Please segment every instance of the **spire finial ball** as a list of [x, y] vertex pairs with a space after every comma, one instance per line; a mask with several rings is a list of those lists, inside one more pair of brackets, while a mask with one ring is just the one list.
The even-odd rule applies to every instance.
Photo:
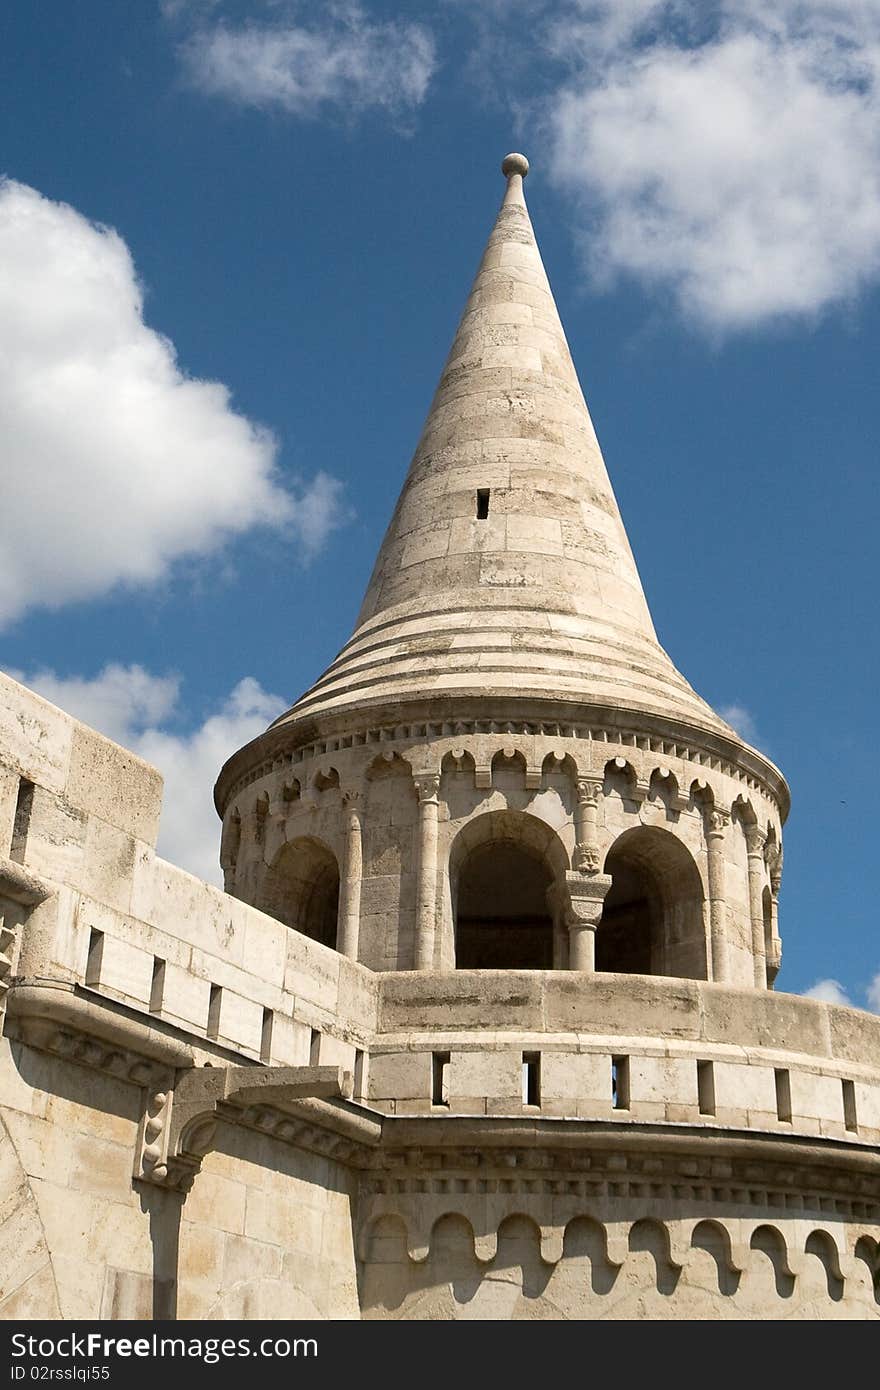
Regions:
[[503, 174], [508, 177], [514, 174], [520, 174], [523, 178], [529, 173], [529, 161], [523, 154], [514, 152], [506, 155], [502, 163], [501, 168]]

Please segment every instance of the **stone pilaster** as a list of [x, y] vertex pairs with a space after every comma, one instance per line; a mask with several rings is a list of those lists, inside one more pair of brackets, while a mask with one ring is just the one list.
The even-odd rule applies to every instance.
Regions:
[[767, 835], [756, 825], [745, 826], [745, 833], [748, 861], [748, 883], [750, 916], [752, 932], [752, 948], [754, 963], [754, 981], [757, 988], [767, 989], [768, 980], [765, 949], [762, 893], [764, 873], [764, 847]]
[[362, 838], [362, 794], [360, 790], [349, 789], [343, 793], [342, 802], [345, 829], [343, 869], [340, 884], [338, 927], [338, 948], [341, 954], [353, 960], [358, 960], [361, 892], [363, 873]]
[[767, 866], [770, 878], [771, 894], [771, 939], [768, 944], [767, 967], [767, 979], [768, 987], [773, 988], [781, 965], [782, 947], [778, 924], [778, 899], [781, 883], [783, 864], [783, 850], [781, 845], [773, 844], [768, 847]]
[[438, 830], [440, 773], [421, 773], [413, 776], [419, 800], [418, 845], [418, 870], [415, 951], [415, 970], [429, 970], [433, 968], [435, 936], [438, 853]]
[[711, 980], [722, 983], [727, 982], [729, 978], [726, 935], [725, 869], [725, 841], [730, 819], [729, 812], [716, 808], [710, 808], [706, 814], [705, 829], [706, 837], [710, 920]]

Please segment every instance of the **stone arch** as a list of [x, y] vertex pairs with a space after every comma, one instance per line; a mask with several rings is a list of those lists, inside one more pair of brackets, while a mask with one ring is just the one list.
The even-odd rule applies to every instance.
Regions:
[[621, 1267], [609, 1257], [606, 1229], [597, 1219], [587, 1216], [577, 1216], [568, 1222], [564, 1231], [562, 1265], [568, 1267], [587, 1264], [589, 1271], [589, 1285], [594, 1294], [603, 1296], [612, 1291]]
[[679, 800], [680, 792], [678, 780], [673, 772], [668, 767], [655, 767], [652, 772], [649, 780], [648, 799], [662, 806], [668, 819], [679, 820]]
[[519, 748], [509, 745], [505, 745], [494, 753], [491, 760], [491, 777], [493, 786], [511, 789], [524, 788], [526, 784], [527, 762], [524, 754]]
[[331, 947], [336, 947], [339, 891], [339, 870], [336, 856], [328, 846], [313, 836], [304, 836], [285, 843], [279, 851], [265, 876], [255, 905], [263, 911], [314, 940]]
[[412, 774], [412, 767], [409, 761], [395, 751], [387, 750], [374, 758], [370, 763], [366, 771], [366, 777], [368, 781], [373, 782], [385, 779], [399, 777], [411, 778]]
[[875, 1302], [880, 1306], [880, 1242], [869, 1235], [862, 1234], [855, 1243], [854, 1254], [855, 1258], [863, 1262], [867, 1267], [869, 1278], [872, 1288]]
[[673, 976], [700, 979], [708, 979], [707, 943], [703, 909], [704, 897], [701, 875], [689, 850], [675, 834], [661, 827], [637, 826], [620, 834], [606, 855], [605, 872], [612, 876], [612, 886], [605, 901], [596, 937], [596, 970]]
[[659, 1293], [668, 1296], [675, 1292], [681, 1270], [672, 1260], [669, 1232], [663, 1223], [651, 1218], [644, 1218], [635, 1222], [629, 1231], [628, 1240], [629, 1251], [633, 1254], [646, 1253], [653, 1259], [655, 1268], [656, 1288]]
[[779, 1298], [790, 1298], [794, 1292], [795, 1280], [789, 1264], [787, 1248], [784, 1237], [777, 1227], [765, 1224], [759, 1226], [754, 1230], [750, 1239], [750, 1249], [765, 1255], [770, 1264], [776, 1293]]
[[805, 1254], [818, 1260], [822, 1273], [828, 1296], [831, 1300], [838, 1302], [843, 1298], [844, 1282], [841, 1271], [839, 1250], [829, 1231], [817, 1229], [811, 1232], [805, 1241]]
[[490, 969], [551, 969], [558, 955], [558, 939], [561, 929], [556, 891], [564, 882], [569, 859], [560, 837], [546, 822], [526, 812], [506, 810], [486, 812], [462, 827], [450, 848], [449, 875], [456, 964], [459, 968]]
[[638, 775], [635, 767], [628, 760], [618, 756], [607, 761], [603, 775], [603, 794], [606, 798], [617, 793], [626, 810], [633, 812], [637, 810], [640, 799], [638, 783]]
[[695, 1225], [691, 1234], [691, 1249], [707, 1252], [714, 1262], [718, 1293], [727, 1296], [735, 1294], [739, 1286], [740, 1274], [733, 1264], [730, 1234], [721, 1222], [710, 1219], [703, 1219]]
[[541, 770], [543, 779], [563, 777], [572, 785], [576, 782], [578, 774], [577, 766], [571, 754], [563, 750], [550, 750], [543, 759]]
[[524, 1298], [539, 1298], [544, 1292], [552, 1272], [552, 1266], [543, 1260], [541, 1252], [541, 1228], [531, 1216], [520, 1213], [512, 1213], [505, 1216], [499, 1224], [497, 1232], [497, 1250], [492, 1266], [493, 1274], [497, 1279], [502, 1271], [517, 1272], [516, 1277]]
[[396, 1311], [404, 1302], [411, 1289], [413, 1280], [412, 1267], [408, 1252], [406, 1224], [398, 1214], [386, 1213], [374, 1218], [361, 1239], [362, 1250], [358, 1269], [359, 1299], [364, 1316], [374, 1316], [376, 1312]]

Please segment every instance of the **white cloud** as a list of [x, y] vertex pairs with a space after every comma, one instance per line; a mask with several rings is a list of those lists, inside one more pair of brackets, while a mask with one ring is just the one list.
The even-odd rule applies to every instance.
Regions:
[[180, 54], [191, 82], [207, 93], [226, 97], [245, 106], [276, 107], [299, 117], [314, 117], [331, 105], [349, 113], [377, 107], [395, 113], [418, 107], [423, 102], [436, 65], [434, 39], [422, 25], [401, 20], [373, 21], [356, 2], [319, 10], [319, 18], [303, 24], [287, 20], [233, 27], [222, 22], [196, 30], [181, 46]]
[[276, 472], [277, 443], [269, 432], [234, 411], [225, 385], [188, 378], [178, 366], [172, 343], [144, 323], [142, 293], [128, 248], [115, 230], [93, 224], [70, 206], [51, 202], [33, 188], [0, 179], [0, 428], [6, 484], [0, 516], [0, 627], [32, 607], [55, 607], [101, 594], [120, 584], [143, 585], [160, 580], [179, 557], [207, 555], [231, 536], [259, 525], [282, 527], [311, 554], [340, 516], [336, 482], [319, 474], [298, 499], [281, 486]]
[[866, 991], [866, 996], [868, 1008], [875, 1012], [880, 1013], [880, 971], [873, 978]]
[[73, 715], [137, 753], [160, 770], [165, 780], [158, 852], [173, 863], [212, 883], [223, 884], [218, 861], [221, 825], [213, 805], [213, 785], [223, 763], [236, 750], [263, 731], [287, 706], [286, 700], [266, 692], [252, 676], [241, 680], [198, 727], [185, 734], [164, 726], [178, 714], [179, 680], [175, 675], [153, 676], [139, 666], [108, 665], [95, 678], [61, 677], [48, 670], [29, 675], [11, 673], [17, 679]]
[[837, 980], [829, 978], [819, 980], [810, 988], [804, 992], [803, 996], [832, 1004], [847, 1006], [851, 1006], [851, 1002], [843, 986]]
[[177, 705], [180, 681], [176, 675], [154, 676], [139, 665], [124, 666], [111, 662], [95, 678], [61, 677], [46, 668], [29, 675], [16, 671], [9, 672], [13, 677], [78, 719], [118, 742], [130, 747], [140, 732], [147, 727], [160, 723], [173, 715]]
[[137, 737], [135, 751], [162, 771], [166, 781], [158, 849], [163, 856], [207, 881], [222, 884], [219, 862], [220, 822], [213, 804], [213, 786], [223, 764], [232, 753], [265, 730], [268, 724], [287, 708], [288, 702], [265, 691], [255, 679], [249, 676], [238, 683], [214, 713], [189, 735], [180, 736], [157, 728], [147, 728]]
[[720, 717], [733, 727], [736, 732], [748, 743], [756, 747], [761, 747], [761, 739], [757, 729], [754, 717], [749, 710], [739, 703], [733, 703], [722, 707], [719, 711]]
[[583, 247], [590, 274], [601, 285], [622, 274], [670, 291], [683, 314], [718, 333], [797, 315], [813, 315], [833, 304], [850, 300], [880, 276], [880, 4], [875, 0], [783, 0], [772, 6], [753, 0], [725, 0], [716, 8], [685, 0], [670, 5], [632, 0], [628, 4], [576, 3], [548, 30], [547, 43], [570, 70], [548, 104], [553, 175], [578, 200], [585, 219]]

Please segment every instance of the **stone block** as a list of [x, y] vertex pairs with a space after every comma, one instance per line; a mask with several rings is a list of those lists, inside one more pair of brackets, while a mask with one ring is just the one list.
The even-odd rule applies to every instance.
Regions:
[[246, 914], [244, 944], [242, 956], [242, 969], [259, 981], [280, 987], [283, 980], [287, 953], [289, 929], [283, 924], [254, 910]]
[[724, 1041], [747, 1047], [754, 1046], [777, 1049], [790, 1053], [804, 1053], [817, 1057], [829, 1057], [831, 1052], [828, 1006], [818, 1001], [775, 992], [747, 991], [729, 991], [721, 988], [707, 989], [704, 994], [705, 1035], [707, 1039]]
[[261, 1045], [263, 1017], [263, 1008], [258, 1004], [235, 993], [227, 988], [222, 988], [220, 1003], [218, 1035], [220, 1041], [259, 1054]]
[[99, 1317], [103, 1320], [147, 1321], [153, 1318], [153, 1279], [148, 1275], [120, 1269], [108, 1268], [106, 1276]]
[[6, 1118], [6, 1124], [23, 1170], [28, 1176], [47, 1180], [63, 1187], [68, 1183], [72, 1158], [73, 1136], [48, 1118], [44, 1119], [19, 1112], [12, 1112]]
[[671, 1102], [693, 1107], [697, 1105], [697, 1073], [695, 1061], [689, 1057], [668, 1057], [630, 1056], [630, 1094], [633, 1105], [639, 1104], [654, 1103], [663, 1107]]
[[105, 933], [102, 946], [99, 979], [89, 981], [89, 985], [102, 990], [106, 990], [127, 1000], [148, 1007], [150, 1002], [154, 955]]
[[791, 1098], [793, 1118], [806, 1117], [830, 1123], [842, 1132], [844, 1121], [842, 1086], [839, 1077], [820, 1074], [799, 1068], [793, 1068], [790, 1074]]
[[522, 1053], [513, 1051], [451, 1051], [449, 1071], [449, 1109], [458, 1109], [461, 1101], [475, 1099], [515, 1101], [518, 1107], [522, 1100]]
[[774, 1068], [757, 1064], [749, 1064], [715, 1061], [713, 1065], [716, 1106], [716, 1112], [733, 1110], [775, 1113], [776, 1108]]
[[210, 991], [210, 982], [169, 963], [166, 967], [163, 997], [162, 1015], [193, 1026], [202, 1034], [207, 1027]]
[[62, 793], [67, 777], [74, 720], [50, 703], [0, 672], [0, 763], [53, 793]]
[[69, 1185], [74, 1191], [90, 1193], [103, 1198], [108, 1198], [127, 1205], [133, 1203], [136, 1199], [132, 1189], [132, 1151], [128, 1147], [109, 1142], [98, 1137], [75, 1134], [70, 1137], [70, 1170]]
[[214, 887], [156, 857], [139, 854], [134, 871], [130, 909], [131, 915], [210, 954], [217, 955], [229, 964], [241, 965], [244, 946], [246, 920], [252, 909]]
[[69, 805], [60, 797], [36, 785], [33, 796], [32, 810], [27, 837], [25, 861], [33, 873], [51, 880], [79, 885], [87, 830], [87, 818], [84, 812]]
[[124, 748], [82, 724], [73, 724], [66, 792], [67, 801], [115, 827], [155, 848], [161, 810], [163, 781], [159, 771]]
[[599, 1035], [610, 1035], [697, 1038], [700, 1030], [700, 988], [696, 982], [600, 973], [588, 976], [567, 972], [558, 972], [546, 976], [545, 1026], [550, 1030], [575, 1031]]
[[370, 1058], [368, 1094], [370, 1098], [431, 1101], [433, 1054], [428, 1051], [407, 1051], [391, 1053], [373, 1053]]
[[245, 1230], [245, 1214], [248, 1197], [248, 1190], [244, 1183], [214, 1173], [204, 1168], [196, 1177], [186, 1203], [188, 1219], [234, 1234], [243, 1234]]
[[575, 1053], [552, 1051], [542, 1051], [541, 1056], [541, 1093], [542, 1107], [548, 1102], [561, 1102], [563, 1109], [553, 1112], [575, 1114], [577, 1109], [564, 1109], [565, 1103], [592, 1100], [606, 1100], [610, 1094], [610, 1065], [608, 1057], [594, 1053]]
[[129, 911], [138, 843], [128, 834], [93, 816], [88, 819], [79, 878], [77, 886], [92, 897], [125, 913]]
[[276, 1011], [273, 1019], [272, 1034], [271, 1061], [273, 1065], [294, 1065], [305, 1066], [309, 1064], [311, 1029], [308, 1025]]

